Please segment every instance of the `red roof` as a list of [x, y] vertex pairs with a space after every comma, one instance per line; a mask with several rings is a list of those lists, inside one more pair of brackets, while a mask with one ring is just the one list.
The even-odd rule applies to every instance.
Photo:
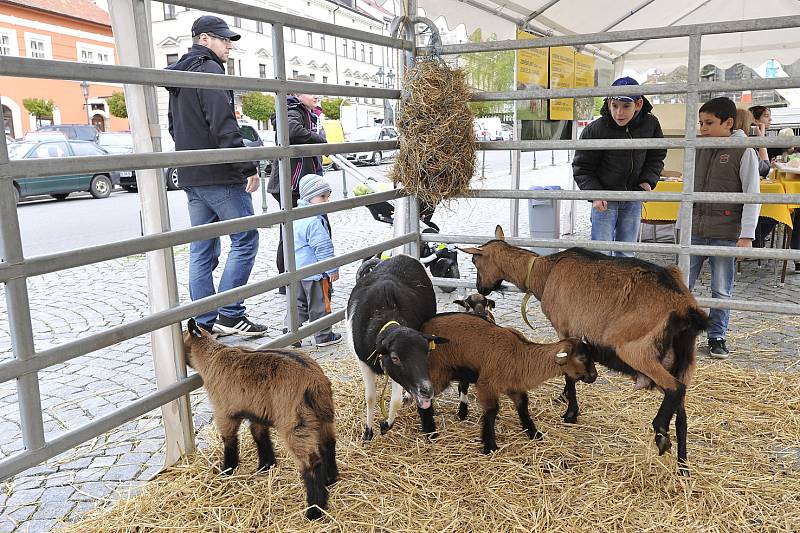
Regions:
[[36, 10], [44, 11], [66, 16], [75, 19], [87, 21], [98, 24], [107, 26], [111, 26], [110, 17], [108, 13], [99, 7], [91, 0], [3, 0], [1, 3], [13, 4]]

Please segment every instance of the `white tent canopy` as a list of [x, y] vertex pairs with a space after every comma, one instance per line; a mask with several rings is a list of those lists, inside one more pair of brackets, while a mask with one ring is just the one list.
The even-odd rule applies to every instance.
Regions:
[[[464, 23], [468, 33], [479, 27], [485, 37], [493, 33], [500, 39], [514, 39], [516, 23], [529, 23], [532, 28], [547, 35], [565, 35], [627, 30], [786, 16], [800, 17], [800, 2], [795, 0], [517, 0], [513, 2], [501, 0], [417, 0], [420, 11], [433, 20], [444, 17], [450, 29]], [[723, 69], [739, 62], [755, 68], [772, 58], [783, 64], [791, 64], [800, 58], [800, 31], [793, 29], [703, 36], [701, 64], [713, 64]], [[654, 67], [666, 72], [687, 63], [689, 38], [676, 38], [612, 43], [587, 47], [599, 55], [616, 62], [617, 66], [642, 72]]]

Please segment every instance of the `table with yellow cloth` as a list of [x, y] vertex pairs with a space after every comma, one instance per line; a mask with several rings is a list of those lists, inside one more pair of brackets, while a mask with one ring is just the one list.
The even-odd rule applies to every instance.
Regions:
[[[642, 202], [642, 221], [648, 222], [652, 221], [667, 222], [673, 222], [677, 220], [680, 202]], [[800, 178], [800, 175], [794, 175], [786, 173], [776, 174], [776, 178], [770, 181], [760, 180], [760, 193], [800, 193], [800, 180], [793, 177]], [[800, 206], [783, 204], [762, 204], [760, 216], [771, 218], [792, 228], [792, 209]], [[658, 192], [682, 192], [683, 181], [659, 181], [653, 191]], [[793, 176], [789, 179], [785, 176]]]

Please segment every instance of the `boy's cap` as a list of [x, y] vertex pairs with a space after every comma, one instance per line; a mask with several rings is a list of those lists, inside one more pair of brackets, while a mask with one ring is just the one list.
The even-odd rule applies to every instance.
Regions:
[[[638, 86], [639, 84], [635, 79], [626, 76], [618, 79], [613, 82], [611, 86]], [[642, 95], [634, 95], [632, 96], [613, 96], [609, 97], [609, 98], [625, 102], [634, 102], [634, 101], [642, 98]]]
[[202, 16], [194, 21], [191, 30], [192, 37], [198, 36], [202, 33], [208, 33], [223, 37], [228, 38], [232, 41], [236, 41], [240, 39], [240, 35], [232, 31], [224, 20], [215, 16]]
[[316, 174], [309, 174], [302, 177], [299, 183], [299, 192], [302, 199], [308, 202], [315, 197], [332, 191], [331, 187], [325, 178]]

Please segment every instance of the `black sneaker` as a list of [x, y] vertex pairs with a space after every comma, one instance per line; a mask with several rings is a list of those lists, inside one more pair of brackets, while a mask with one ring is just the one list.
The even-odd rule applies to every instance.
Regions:
[[337, 344], [342, 341], [342, 335], [335, 333], [331, 333], [321, 341], [316, 341], [316, 347], [322, 347]]
[[265, 335], [268, 329], [266, 326], [254, 323], [250, 319], [245, 316], [235, 318], [227, 317], [220, 314], [212, 329], [222, 336], [226, 335], [237, 334], [245, 336], [258, 337]]
[[795, 273], [800, 273], [800, 262], [795, 262]]
[[[300, 341], [296, 341], [296, 342], [291, 344], [291, 347], [294, 348], [301, 348], [302, 344], [302, 342]], [[289, 330], [287, 329], [289, 328], [283, 328], [282, 332], [284, 333], [282, 334], [287, 334]]]
[[712, 358], [719, 359], [725, 359], [729, 357], [730, 352], [726, 346], [726, 342], [724, 338], [709, 338], [708, 343], [709, 353]]

